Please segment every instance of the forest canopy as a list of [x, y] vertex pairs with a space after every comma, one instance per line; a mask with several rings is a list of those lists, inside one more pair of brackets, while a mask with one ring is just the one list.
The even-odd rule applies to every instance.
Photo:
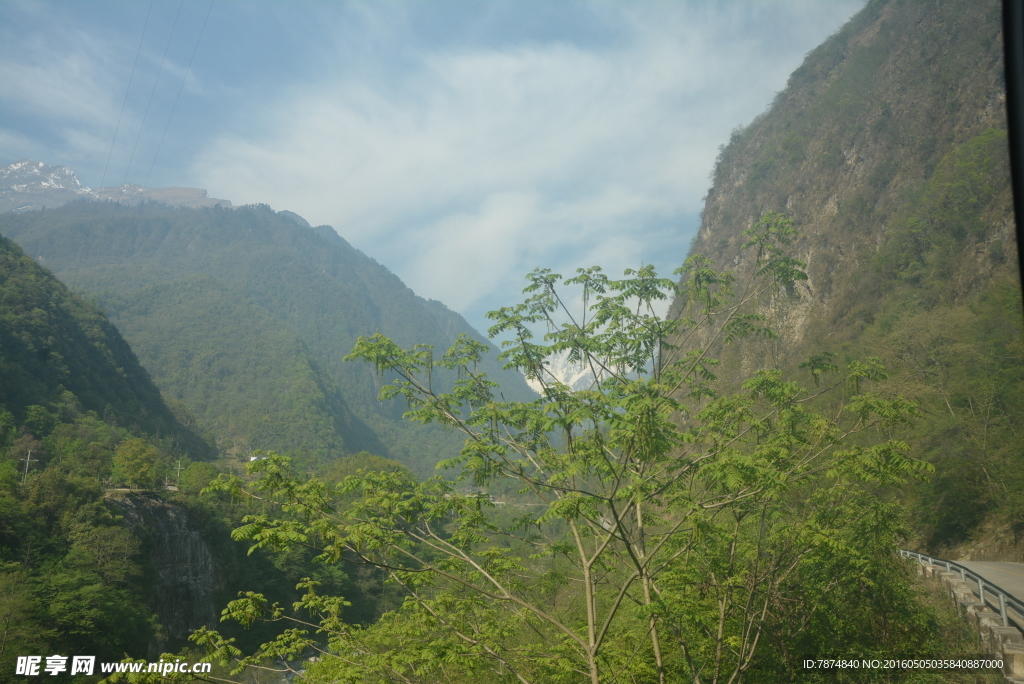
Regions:
[[[837, 367], [826, 352], [806, 360], [802, 382], [768, 369], [755, 372], [738, 392], [719, 393], [710, 348], [714, 343], [774, 334], [746, 305], [768, 293], [784, 298], [804, 266], [785, 251], [795, 232], [786, 216], [768, 213], [746, 235], [755, 275], [740, 281], [694, 254], [681, 268], [682, 286], [644, 266], [615, 281], [595, 266], [567, 279], [543, 269], [530, 275], [524, 303], [492, 312], [492, 335], [511, 333], [502, 356], [507, 365], [543, 382], [543, 397], [533, 402], [503, 402], [477, 364], [483, 347], [465, 336], [438, 358], [425, 344], [405, 349], [381, 335], [360, 339], [350, 357], [399, 376], [381, 390], [382, 399], [405, 399], [409, 419], [456, 428], [467, 438], [461, 455], [449, 463], [461, 476], [418, 481], [402, 471], [363, 470], [335, 484], [294, 476], [288, 459], [274, 454], [249, 466], [254, 482], [224, 475], [210, 489], [253, 500], [265, 511], [248, 515], [233, 535], [262, 548], [316, 547], [321, 561], [381, 568], [405, 602], [370, 626], [345, 623], [345, 597], [321, 594], [315, 582], [304, 582], [305, 597], [290, 608], [251, 591], [229, 605], [224, 615], [248, 625], [270, 620], [293, 626], [246, 657], [216, 632], [202, 629], [191, 638], [215, 660], [234, 661], [238, 667], [268, 667], [319, 652], [302, 673], [309, 681], [507, 682], [714, 681], [775, 681], [792, 676], [797, 656], [837, 647], [862, 655], [901, 646], [922, 652], [939, 647], [931, 631], [916, 628], [937, 618], [916, 602], [905, 572], [892, 558], [900, 528], [898, 508], [882, 492], [931, 470], [928, 464], [907, 457], [908, 445], [897, 435], [918, 413], [912, 403], [884, 392], [885, 369], [873, 358]], [[593, 370], [592, 386], [578, 391], [544, 377], [543, 363], [562, 352]], [[685, 315], [667, 321], [654, 313], [655, 302], [673, 295], [685, 301]], [[438, 392], [430, 380], [435, 365], [456, 371], [460, 379], [450, 391]], [[687, 347], [666, 343], [669, 336], [688, 338]], [[905, 621], [886, 620], [895, 610]]]

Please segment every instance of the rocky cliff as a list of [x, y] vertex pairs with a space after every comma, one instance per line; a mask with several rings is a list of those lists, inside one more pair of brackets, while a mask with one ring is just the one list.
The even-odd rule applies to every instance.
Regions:
[[918, 541], [935, 550], [969, 539], [986, 519], [1024, 532], [1024, 485], [1021, 436], [1015, 426], [1024, 422], [1024, 375], [1020, 296], [1006, 143], [1000, 4], [994, 0], [873, 0], [845, 26], [810, 54], [769, 108], [722, 147], [692, 250], [739, 274], [749, 272], [750, 256], [742, 252], [743, 232], [768, 211], [787, 213], [800, 234], [791, 249], [806, 265], [808, 279], [784, 294], [760, 301], [757, 308], [780, 335], [775, 341], [747, 341], [719, 351], [723, 379], [732, 386], [759, 368], [781, 368], [799, 377], [799, 363], [812, 354], [831, 352], [841, 367], [855, 358], [876, 357], [888, 368], [889, 381], [877, 390], [909, 397], [922, 408], [922, 419], [909, 438], [917, 455], [935, 462], [938, 474], [909, 495]]
[[[1010, 264], [1005, 254], [1014, 244], [1004, 133], [1005, 122], [999, 2], [874, 0], [836, 34], [809, 54], [767, 111], [723, 145], [692, 251], [708, 255], [720, 265], [744, 270], [741, 233], [767, 211], [785, 212], [800, 230], [794, 254], [806, 263], [809, 277], [789, 300], [764, 303], [782, 337], [763, 358], [765, 363], [783, 365], [830, 338], [848, 339], [873, 321], [888, 280], [907, 281], [915, 268], [943, 267], [952, 300], [964, 300]], [[953, 227], [952, 263], [939, 264], [924, 244], [886, 267], [896, 242], [915, 221], [919, 229], [936, 235]], [[750, 354], [743, 369], [749, 372], [756, 363]]]
[[180, 642], [200, 626], [214, 627], [216, 623], [215, 578], [214, 560], [200, 532], [190, 519], [187, 509], [167, 502], [154, 495], [140, 493], [122, 497], [107, 498], [108, 502], [121, 511], [125, 525], [144, 541], [152, 581], [149, 586], [152, 593], [151, 607], [155, 610], [162, 632], [156, 651], [161, 653], [167, 646], [167, 641]]

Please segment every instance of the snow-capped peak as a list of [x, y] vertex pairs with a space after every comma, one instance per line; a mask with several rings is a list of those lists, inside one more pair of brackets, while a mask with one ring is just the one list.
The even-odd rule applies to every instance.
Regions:
[[29, 159], [22, 159], [0, 168], [0, 213], [8, 211], [18, 212], [36, 210], [46, 207], [54, 208], [75, 200], [111, 201], [131, 204], [146, 201], [160, 202], [173, 206], [196, 207], [207, 207], [218, 206], [230, 208], [232, 202], [209, 197], [204, 189], [183, 187], [149, 188], [129, 183], [120, 186], [91, 189], [82, 185], [74, 172], [67, 166], [52, 166]]
[[89, 195], [92, 191], [87, 187], [83, 186], [74, 172], [68, 166], [50, 166], [43, 163], [28, 159], [22, 159], [0, 168], [0, 190], [12, 190], [18, 192], [36, 192], [50, 190], [63, 190], [78, 195]]
[[[586, 366], [570, 362], [568, 351], [563, 351], [547, 360], [545, 364], [544, 376], [545, 381], [557, 381], [577, 391], [590, 388], [594, 381], [594, 376]], [[542, 383], [537, 379], [527, 379], [527, 383], [535, 392], [542, 393]]]

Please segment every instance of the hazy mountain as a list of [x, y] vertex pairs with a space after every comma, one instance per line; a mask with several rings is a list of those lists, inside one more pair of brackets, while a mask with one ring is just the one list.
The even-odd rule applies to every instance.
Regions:
[[92, 197], [91, 190], [82, 185], [72, 170], [65, 166], [51, 166], [27, 159], [23, 159], [0, 168], [0, 212], [9, 211], [22, 211], [41, 208], [43, 206], [58, 206], [73, 200]]
[[196, 207], [213, 206], [231, 207], [230, 201], [210, 198], [205, 190], [196, 188], [148, 188], [128, 183], [121, 186], [92, 189], [82, 185], [76, 174], [66, 166], [52, 166], [26, 158], [0, 168], [0, 212], [37, 210], [45, 207], [54, 208], [71, 201], [80, 199], [103, 200], [135, 204], [141, 201], [158, 201], [174, 206]]
[[[462, 440], [440, 428], [412, 426], [402, 419], [403, 405], [381, 405], [376, 397], [382, 379], [367, 364], [342, 362], [359, 336], [382, 332], [407, 348], [418, 343], [434, 344], [440, 355], [461, 332], [482, 339], [458, 313], [414, 295], [393, 273], [351, 246], [329, 226], [313, 227], [292, 212], [276, 213], [266, 206], [188, 209], [149, 204], [131, 208], [112, 203], [76, 202], [51, 210], [0, 215], [0, 232], [21, 243], [26, 251], [76, 289], [95, 298], [106, 309], [163, 391], [188, 406], [208, 429], [238, 447], [303, 451], [317, 458], [365, 450], [398, 458], [427, 473], [438, 459], [455, 454]], [[484, 367], [509, 399], [534, 397], [521, 376], [491, 361]], [[442, 386], [454, 379], [439, 371], [433, 379]]]
[[28, 406], [46, 406], [61, 401], [64, 390], [74, 394], [83, 409], [94, 411], [106, 421], [150, 436], [167, 447], [201, 458], [210, 455], [211, 450], [198, 435], [183, 425], [165, 403], [158, 390], [125, 341], [100, 310], [73, 294], [48, 271], [37, 264], [11, 241], [0, 237], [0, 408], [11, 412], [17, 425], [25, 423]]

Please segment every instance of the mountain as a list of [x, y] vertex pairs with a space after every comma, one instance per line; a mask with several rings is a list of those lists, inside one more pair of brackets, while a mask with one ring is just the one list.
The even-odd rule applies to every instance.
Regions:
[[83, 199], [122, 202], [128, 204], [136, 204], [142, 201], [156, 201], [175, 206], [197, 207], [212, 206], [231, 206], [230, 201], [208, 198], [206, 190], [195, 188], [149, 188], [127, 183], [121, 186], [93, 189], [83, 186], [74, 171], [65, 166], [52, 166], [26, 158], [0, 168], [0, 212], [37, 210], [46, 207], [53, 208], [71, 201]]
[[[545, 380], [549, 382], [553, 380], [561, 383], [575, 390], [589, 389], [594, 384], [594, 374], [586, 367], [571, 362], [568, 357], [568, 352], [563, 352], [550, 358], [545, 366]], [[539, 394], [542, 390], [542, 384], [537, 380], [527, 380], [530, 387]]]
[[735, 134], [721, 150], [692, 252], [708, 255], [720, 267], [748, 273], [750, 258], [741, 252], [742, 232], [767, 211], [783, 212], [793, 220], [800, 235], [792, 247], [810, 277], [789, 293], [761, 301], [757, 308], [780, 334], [778, 340], [746, 342], [720, 350], [724, 379], [733, 384], [761, 367], [777, 367], [801, 374], [798, 364], [813, 353], [833, 352], [839, 364], [874, 355], [886, 364], [891, 380], [883, 387], [916, 400], [924, 413], [913, 437], [915, 455], [935, 462], [938, 475], [913, 493], [914, 521], [919, 540], [934, 550], [970, 539], [985, 521], [1000, 519], [1024, 531], [1024, 443], [1016, 426], [1024, 422], [1024, 379], [1020, 298], [1006, 140], [1000, 4], [992, 0], [873, 0], [842, 29], [810, 53], [766, 112]]
[[[360, 336], [383, 332], [404, 347], [428, 342], [441, 354], [461, 332], [483, 340], [462, 317], [439, 303], [419, 298], [387, 269], [350, 245], [329, 226], [313, 227], [293, 212], [276, 213], [265, 205], [192, 209], [147, 203], [131, 208], [112, 203], [74, 202], [52, 210], [0, 214], [0, 230], [77, 290], [94, 298], [106, 310], [165, 394], [185, 404], [206, 428], [222, 438], [222, 447], [245, 453], [256, 448], [303, 453], [314, 461], [363, 450], [402, 460], [422, 474], [430, 473], [436, 461], [456, 453], [462, 440], [438, 426], [414, 426], [400, 418], [405, 406], [379, 404], [376, 395], [382, 381], [391, 381], [363, 363], [342, 362]], [[492, 358], [484, 368], [509, 399], [533, 399], [521, 375], [504, 370]], [[442, 370], [434, 373], [434, 382], [442, 388], [455, 380]]]
[[82, 409], [94, 412], [106, 421], [147, 435], [179, 452], [198, 458], [209, 457], [211, 449], [196, 433], [181, 423], [164, 401], [160, 392], [125, 341], [100, 310], [73, 294], [48, 271], [37, 264], [10, 240], [0, 237], [0, 411], [9, 410], [16, 425], [25, 423], [32, 409], [68, 401], [66, 392], [72, 393]]
[[0, 168], [0, 211], [18, 211], [39, 208], [45, 205], [57, 206], [73, 200], [91, 197], [91, 190], [82, 185], [72, 170], [65, 166], [51, 166], [27, 159], [23, 159]]
[[[245, 505], [198, 494], [217, 474], [214, 448], [192, 429], [195, 421], [178, 401], [164, 398], [121, 334], [98, 308], [73, 293], [11, 240], [0, 237], [0, 632], [0, 683], [24, 681], [15, 671], [15, 660], [27, 653], [74, 653], [95, 655], [100, 661], [116, 661], [128, 654], [141, 658], [184, 646], [187, 635], [201, 626], [215, 626], [220, 609], [243, 590], [255, 588], [285, 605], [301, 598], [295, 587], [300, 578], [322, 572], [310, 560], [313, 552], [274, 559], [274, 552], [248, 555], [244, 545], [232, 542], [230, 532], [248, 511]], [[358, 588], [347, 585], [344, 590], [364, 617], [375, 605]], [[136, 483], [148, 492], [123, 489], [126, 456], [133, 454]], [[348, 578], [335, 568], [319, 578], [334, 586]], [[233, 634], [241, 643], [271, 636], [265, 628], [262, 635]]]

